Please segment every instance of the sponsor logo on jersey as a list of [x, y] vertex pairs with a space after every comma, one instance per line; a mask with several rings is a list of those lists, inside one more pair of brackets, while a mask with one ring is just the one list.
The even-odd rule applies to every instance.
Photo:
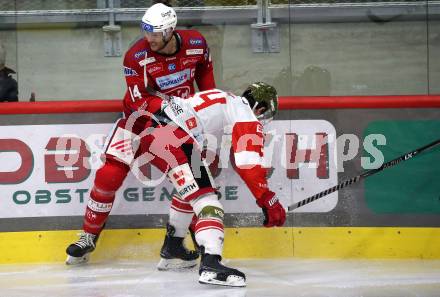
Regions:
[[170, 89], [174, 87], [178, 86], [184, 83], [189, 80], [190, 80], [190, 69], [186, 69], [175, 73], [160, 77], [156, 78], [156, 82], [160, 89], [163, 90]]
[[181, 63], [181, 67], [184, 68], [188, 66], [188, 65], [192, 65], [197, 63], [199, 59], [194, 57], [190, 57], [192, 58], [188, 58], [182, 59]]
[[170, 106], [173, 111], [173, 113], [177, 116], [181, 114], [182, 112], [183, 114], [183, 110], [180, 105], [174, 102], [171, 102]]
[[146, 50], [141, 50], [143, 51], [139, 51], [134, 54], [134, 56], [136, 59], [140, 59], [140, 58], [144, 57], [147, 52]]
[[189, 42], [191, 45], [201, 45], [203, 44], [203, 40], [198, 38], [196, 39], [190, 39]]
[[187, 51], [186, 49], [186, 54], [189, 55], [199, 55], [203, 54], [204, 50], [202, 49], [188, 49]]
[[147, 66], [147, 70], [149, 74], [153, 74], [158, 72], [163, 71], [162, 63], [157, 63], [159, 64], [154, 64], [148, 67]]
[[195, 118], [196, 117], [193, 117], [189, 118], [189, 119], [185, 121], [186, 125], [190, 130], [197, 127], [197, 122]]
[[164, 60], [168, 61], [171, 61], [176, 59], [176, 57], [174, 56], [172, 57], [168, 57]]
[[171, 71], [175, 71], [176, 69], [176, 64], [173, 63], [168, 65], [168, 70]]
[[155, 57], [150, 57], [148, 58], [147, 58], [143, 60], [142, 59], [139, 63], [140, 66], [144, 66], [148, 64], [150, 64], [156, 61]]
[[131, 68], [127, 67], [124, 67], [124, 75], [127, 76], [136, 76], [138, 75], [136, 71]]

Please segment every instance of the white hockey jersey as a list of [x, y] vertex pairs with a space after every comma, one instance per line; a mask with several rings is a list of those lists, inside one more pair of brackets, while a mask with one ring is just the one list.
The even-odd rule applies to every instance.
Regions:
[[197, 93], [192, 97], [185, 99], [174, 97], [173, 102], [165, 108], [165, 113], [177, 124], [195, 138], [201, 147], [205, 146], [212, 147], [212, 142], [216, 141], [215, 147], [220, 146], [224, 134], [232, 134], [231, 143], [234, 168], [245, 182], [257, 200], [268, 190], [267, 186], [266, 169], [262, 167], [263, 163], [263, 129], [261, 124], [257, 119], [250, 107], [248, 101], [242, 97], [216, 89], [211, 90]]

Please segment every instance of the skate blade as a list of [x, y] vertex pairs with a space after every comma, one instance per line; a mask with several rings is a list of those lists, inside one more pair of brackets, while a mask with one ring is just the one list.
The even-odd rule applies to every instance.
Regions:
[[234, 275], [229, 275], [225, 281], [220, 280], [216, 279], [217, 275], [215, 272], [203, 271], [200, 276], [199, 279], [199, 283], [204, 284], [216, 285], [234, 287], [244, 287], [246, 286], [246, 282], [244, 278], [240, 276]]
[[193, 268], [197, 265], [197, 260], [183, 261], [185, 260], [177, 259], [167, 259], [161, 258], [156, 268], [160, 271], [172, 271], [185, 270]]
[[88, 253], [81, 257], [75, 257], [68, 255], [66, 261], [64, 262], [68, 265], [75, 265], [84, 264], [88, 262], [90, 257], [89, 253]]

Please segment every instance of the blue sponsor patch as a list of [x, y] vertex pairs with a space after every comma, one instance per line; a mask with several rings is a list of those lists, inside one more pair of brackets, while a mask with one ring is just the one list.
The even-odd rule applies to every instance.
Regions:
[[141, 23], [141, 28], [145, 31], [149, 32], [153, 32], [154, 31], [154, 27], [152, 25], [142, 22]]
[[189, 42], [191, 45], [201, 45], [203, 44], [203, 40], [198, 38], [196, 39], [190, 39]]
[[148, 52], [145, 50], [141, 50], [143, 51], [139, 51], [134, 54], [134, 56], [137, 60], [138, 59], [145, 57], [145, 54]]
[[136, 71], [130, 68], [126, 67], [124, 67], [124, 75], [127, 76], [136, 76], [138, 75]]
[[176, 70], [176, 66], [173, 62], [173, 64], [169, 64], [168, 66], [168, 70], [171, 71], [172, 71]]
[[156, 82], [160, 89], [163, 90], [169, 89], [180, 85], [184, 83], [189, 80], [190, 80], [191, 76], [190, 75], [190, 69], [187, 69], [168, 75], [156, 78]]

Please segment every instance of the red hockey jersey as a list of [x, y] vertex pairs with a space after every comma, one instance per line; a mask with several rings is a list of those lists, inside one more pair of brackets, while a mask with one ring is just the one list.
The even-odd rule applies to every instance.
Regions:
[[147, 84], [159, 92], [178, 97], [187, 98], [195, 93], [194, 80], [195, 80], [200, 91], [215, 88], [212, 62], [208, 47], [205, 39], [198, 31], [192, 30], [177, 30], [173, 33], [177, 39], [177, 52], [173, 55], [164, 55], [152, 51], [147, 40], [143, 38], [136, 41], [128, 50], [125, 55], [123, 64], [124, 68], [124, 74], [127, 85], [127, 89], [124, 99], [124, 111], [127, 116], [139, 108], [140, 106], [150, 112], [155, 112], [160, 108], [162, 101], [159, 97], [153, 96], [146, 91]]

